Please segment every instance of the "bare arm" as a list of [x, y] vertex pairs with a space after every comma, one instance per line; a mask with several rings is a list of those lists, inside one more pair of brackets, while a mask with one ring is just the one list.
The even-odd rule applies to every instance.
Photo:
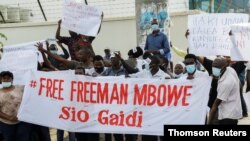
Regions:
[[49, 69], [50, 68], [55, 71], [58, 70], [57, 68], [53, 66], [46, 56], [44, 52], [41, 52], [41, 53], [43, 57], [45, 67], [46, 65]]
[[206, 58], [202, 56], [198, 56], [196, 57], [198, 61], [202, 64], [204, 64], [204, 58]]
[[208, 120], [208, 124], [212, 124], [212, 122], [215, 117], [216, 113], [218, 110], [218, 106], [220, 105], [221, 101], [221, 100], [217, 98], [214, 103], [210, 111]]
[[61, 48], [64, 54], [62, 57], [66, 59], [70, 58], [69, 57], [69, 53], [64, 47], [61, 43], [57, 42], [57, 43]]
[[67, 66], [69, 66], [70, 61], [66, 59], [65, 59], [62, 57], [58, 55], [52, 54], [51, 52], [44, 49], [43, 50], [43, 46], [42, 43], [36, 43], [38, 44], [34, 46], [38, 47], [38, 50], [45, 53], [50, 57], [56, 60], [57, 61], [62, 63], [66, 65]]
[[121, 62], [123, 66], [128, 73], [128, 74], [137, 73], [139, 70], [137, 68], [133, 68], [125, 62], [123, 58], [122, 59], [121, 55], [119, 51], [118, 54], [115, 54], [118, 59], [119, 57], [119, 59]]
[[58, 22], [58, 27], [56, 33], [56, 39], [60, 40], [61, 35], [60, 37], [61, 24], [61, 21], [62, 23], [61, 18]]

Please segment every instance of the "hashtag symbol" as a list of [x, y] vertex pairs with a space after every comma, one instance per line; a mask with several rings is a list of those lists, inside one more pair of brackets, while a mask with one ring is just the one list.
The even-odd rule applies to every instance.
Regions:
[[30, 82], [30, 86], [31, 88], [35, 88], [36, 86], [36, 81], [32, 80]]

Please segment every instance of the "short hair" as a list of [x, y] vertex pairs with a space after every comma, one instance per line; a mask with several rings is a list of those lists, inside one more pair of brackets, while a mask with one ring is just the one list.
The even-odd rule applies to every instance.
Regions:
[[5, 76], [8, 76], [12, 78], [13, 80], [14, 76], [13, 78], [13, 73], [9, 71], [2, 71], [0, 74], [0, 76], [1, 78]]
[[150, 58], [149, 59], [154, 55], [152, 53], [146, 52], [145, 52], [142, 57], [144, 59]]
[[152, 62], [156, 64], [160, 64], [160, 60], [158, 56], [152, 56], [151, 59], [151, 64]]
[[103, 50], [106, 51], [104, 52], [109, 51], [111, 50], [107, 48]]
[[157, 18], [156, 20], [155, 18], [151, 21], [151, 25], [156, 24], [158, 24]]
[[93, 63], [95, 61], [99, 61], [104, 60], [102, 56], [98, 55], [95, 55], [93, 58]]
[[185, 59], [194, 59], [196, 63], [197, 59], [196, 56], [193, 54], [187, 54], [185, 57]]

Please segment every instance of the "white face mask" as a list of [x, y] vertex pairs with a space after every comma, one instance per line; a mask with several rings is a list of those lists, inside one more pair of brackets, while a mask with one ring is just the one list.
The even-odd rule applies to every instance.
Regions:
[[51, 50], [50, 52], [53, 54], [57, 54], [57, 50]]
[[2, 82], [2, 87], [4, 88], [8, 88], [12, 86], [12, 82]]
[[181, 74], [176, 75], [178, 74], [174, 74], [175, 79], [176, 78], [180, 78], [183, 74], [184, 73], [179, 73]]

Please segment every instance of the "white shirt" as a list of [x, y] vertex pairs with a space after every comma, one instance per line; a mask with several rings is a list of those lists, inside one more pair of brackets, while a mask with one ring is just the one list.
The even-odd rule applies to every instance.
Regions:
[[170, 78], [170, 76], [166, 73], [160, 69], [159, 69], [157, 73], [153, 75], [151, 74], [150, 70], [147, 70], [145, 69], [139, 72], [134, 74], [132, 74], [128, 75], [132, 78], [156, 78], [163, 79]]
[[221, 100], [222, 100], [218, 108], [218, 118], [219, 120], [227, 118], [232, 119], [240, 119], [242, 116], [242, 110], [240, 96], [240, 82], [235, 70], [230, 67], [227, 67], [226, 70], [222, 76], [218, 81], [218, 86], [217, 91], [218, 93], [217, 98]]

